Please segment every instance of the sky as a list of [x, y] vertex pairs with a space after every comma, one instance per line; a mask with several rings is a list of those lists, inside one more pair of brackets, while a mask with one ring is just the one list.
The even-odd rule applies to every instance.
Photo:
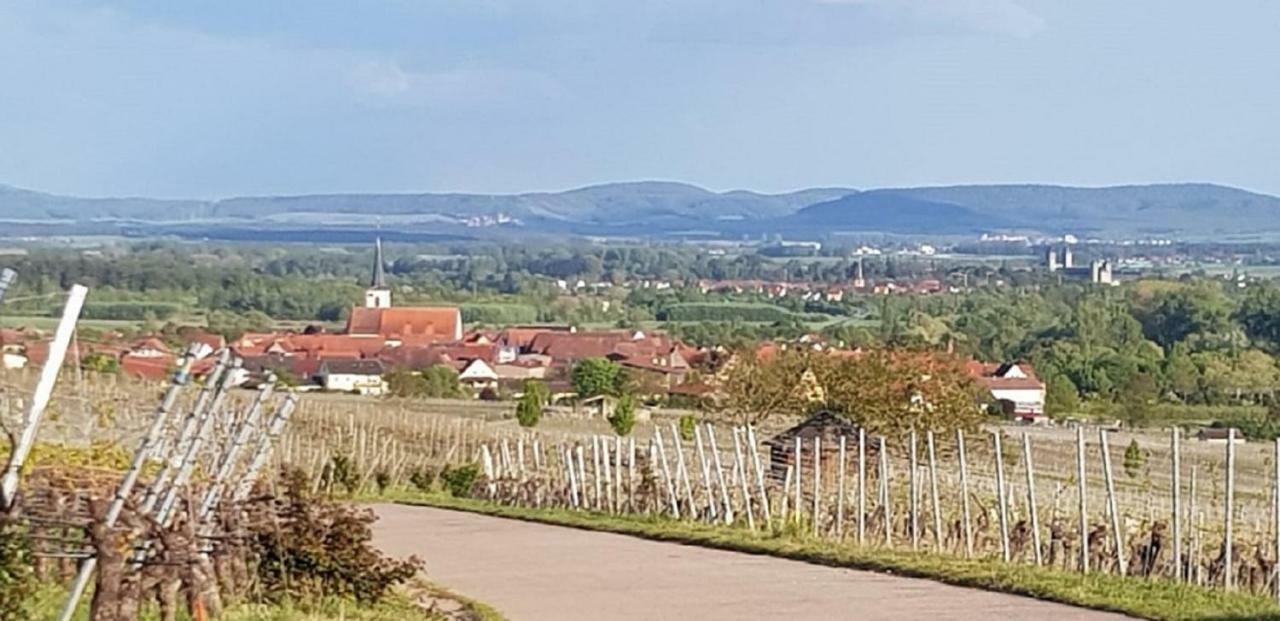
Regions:
[[772, 192], [815, 186], [876, 187], [971, 183], [1037, 182], [1086, 185], [1203, 181], [1280, 194], [1280, 6], [1272, 0], [731, 0], [220, 0], [216, 2], [8, 0], [0, 4], [0, 184], [82, 196], [224, 197], [237, 195], [348, 192], [512, 192], [562, 189], [603, 182], [648, 179], [680, 180], [719, 190], [742, 188]]

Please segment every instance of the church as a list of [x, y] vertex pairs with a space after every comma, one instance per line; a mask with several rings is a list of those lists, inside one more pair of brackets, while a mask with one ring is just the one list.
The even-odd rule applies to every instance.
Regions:
[[369, 287], [365, 291], [363, 306], [353, 307], [349, 315], [346, 331], [349, 336], [360, 337], [381, 338], [392, 346], [462, 341], [463, 335], [463, 324], [459, 307], [396, 307], [393, 303], [392, 289], [386, 285], [385, 263], [381, 238], [375, 240], [375, 255]]

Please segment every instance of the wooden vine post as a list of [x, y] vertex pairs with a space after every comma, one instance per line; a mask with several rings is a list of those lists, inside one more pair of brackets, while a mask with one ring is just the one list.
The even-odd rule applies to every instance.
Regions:
[[748, 425], [746, 429], [748, 446], [754, 467], [760, 500], [763, 518], [766, 524], [771, 523], [771, 516], [769, 499], [762, 465], [758, 450], [758, 443], [752, 426]]
[[812, 514], [812, 531], [815, 536], [819, 533], [821, 518], [821, 436], [815, 436], [813, 440], [813, 491]]
[[941, 552], [943, 546], [942, 531], [942, 523], [938, 483], [935, 444], [933, 431], [929, 429], [926, 433], [927, 456], [928, 462], [931, 503], [934, 531], [934, 543], [935, 551]]
[[918, 516], [919, 512], [918, 502], [919, 498], [917, 477], [918, 467], [917, 433], [913, 428], [909, 434], [909, 494], [909, 524], [912, 550], [918, 550], [920, 541], [920, 533]]
[[1233, 529], [1235, 482], [1235, 444], [1236, 432], [1235, 428], [1228, 428], [1228, 434], [1226, 452], [1226, 483], [1224, 509], [1224, 539], [1223, 558], [1224, 588], [1228, 591], [1234, 590], [1234, 570]]
[[866, 437], [864, 428], [858, 427], [858, 453], [857, 458], [858, 464], [857, 541], [859, 545], [865, 544], [866, 494]]
[[1038, 567], [1043, 564], [1043, 555], [1041, 547], [1041, 536], [1035, 490], [1035, 471], [1032, 456], [1030, 434], [1023, 432], [1023, 455], [1026, 474], [1027, 494], [1027, 500], [1032, 532], [1032, 540], [1034, 548], [1034, 557], [1035, 563]]
[[836, 523], [835, 533], [838, 538], [843, 538], [844, 532], [846, 479], [847, 463], [847, 436], [841, 435], [839, 439], [838, 454], [837, 500]]
[[1181, 489], [1180, 473], [1181, 467], [1180, 442], [1180, 430], [1176, 425], [1171, 428], [1171, 489], [1172, 493], [1171, 506], [1172, 540], [1173, 548], [1172, 552], [1174, 579], [1180, 581], [1184, 579], [1181, 571], [1183, 542], [1182, 534]]
[[1001, 440], [1001, 431], [997, 430], [993, 432], [995, 463], [995, 482], [997, 497], [999, 526], [1000, 530], [1002, 558], [1005, 562], [1011, 561], [1011, 554], [1009, 538], [1009, 530], [1008, 501], [1006, 492], [1004, 472], [1003, 456]]
[[957, 430], [957, 453], [961, 491], [962, 519], [962, 527], [964, 542], [965, 558], [971, 558], [974, 552], [970, 502], [968, 489], [967, 460], [965, 450], [965, 440], [963, 430]]
[[1105, 429], [1099, 429], [1100, 444], [1102, 453], [1104, 474], [1107, 496], [1107, 506], [1110, 517], [1118, 572], [1124, 576], [1127, 571], [1123, 538], [1123, 533], [1115, 490], [1113, 473], [1106, 431]]
[[1085, 443], [1084, 425], [1076, 425], [1076, 437], [1077, 476], [1079, 529], [1080, 543], [1079, 548], [1080, 556], [1079, 565], [1082, 573], [1087, 573], [1089, 569], [1088, 522], [1087, 507], [1087, 491]]

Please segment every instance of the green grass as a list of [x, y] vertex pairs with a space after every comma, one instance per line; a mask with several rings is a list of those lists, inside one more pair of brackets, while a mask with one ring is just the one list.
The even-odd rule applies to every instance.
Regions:
[[1181, 584], [1162, 579], [1142, 579], [1103, 574], [1083, 574], [987, 559], [968, 560], [956, 557], [836, 543], [807, 536], [780, 532], [756, 533], [744, 529], [676, 521], [659, 517], [616, 516], [559, 509], [536, 509], [505, 506], [479, 500], [458, 498], [437, 494], [427, 495], [406, 493], [383, 498], [403, 502], [575, 528], [624, 534], [649, 539], [799, 560], [829, 566], [865, 570], [933, 580], [949, 584], [1020, 595], [1094, 609], [1118, 612], [1153, 620], [1280, 620], [1280, 606], [1268, 598]]
[[[493, 608], [452, 592], [423, 580], [415, 580], [382, 602], [374, 605], [361, 604], [340, 598], [274, 603], [243, 603], [229, 606], [218, 619], [223, 621], [436, 621], [445, 617], [427, 613], [413, 601], [415, 595], [428, 595], [456, 600], [461, 603], [475, 621], [504, 621], [505, 617]], [[40, 588], [33, 599], [31, 610], [35, 619], [46, 620], [56, 619], [67, 593], [63, 589], [47, 585]], [[86, 621], [89, 615], [90, 592], [84, 597], [75, 617], [75, 621]], [[160, 618], [157, 608], [144, 606], [138, 621], [156, 621]], [[190, 620], [183, 606], [179, 606], [178, 617], [180, 621]]]
[[[0, 327], [11, 328], [29, 328], [50, 331], [56, 329], [60, 317], [8, 315], [0, 314]], [[122, 328], [135, 329], [142, 325], [142, 321], [118, 320], [106, 320], [82, 319], [78, 325], [83, 328], [90, 328], [104, 330]]]

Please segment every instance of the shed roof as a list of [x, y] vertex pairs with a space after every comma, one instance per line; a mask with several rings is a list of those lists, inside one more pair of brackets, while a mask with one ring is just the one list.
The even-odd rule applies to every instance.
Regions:
[[794, 445], [795, 439], [799, 438], [803, 441], [811, 441], [816, 437], [821, 437], [824, 443], [830, 442], [829, 446], [833, 447], [837, 445], [841, 436], [856, 436], [858, 432], [858, 426], [844, 418], [828, 410], [822, 410], [805, 420], [765, 441], [765, 445], [788, 447]]

